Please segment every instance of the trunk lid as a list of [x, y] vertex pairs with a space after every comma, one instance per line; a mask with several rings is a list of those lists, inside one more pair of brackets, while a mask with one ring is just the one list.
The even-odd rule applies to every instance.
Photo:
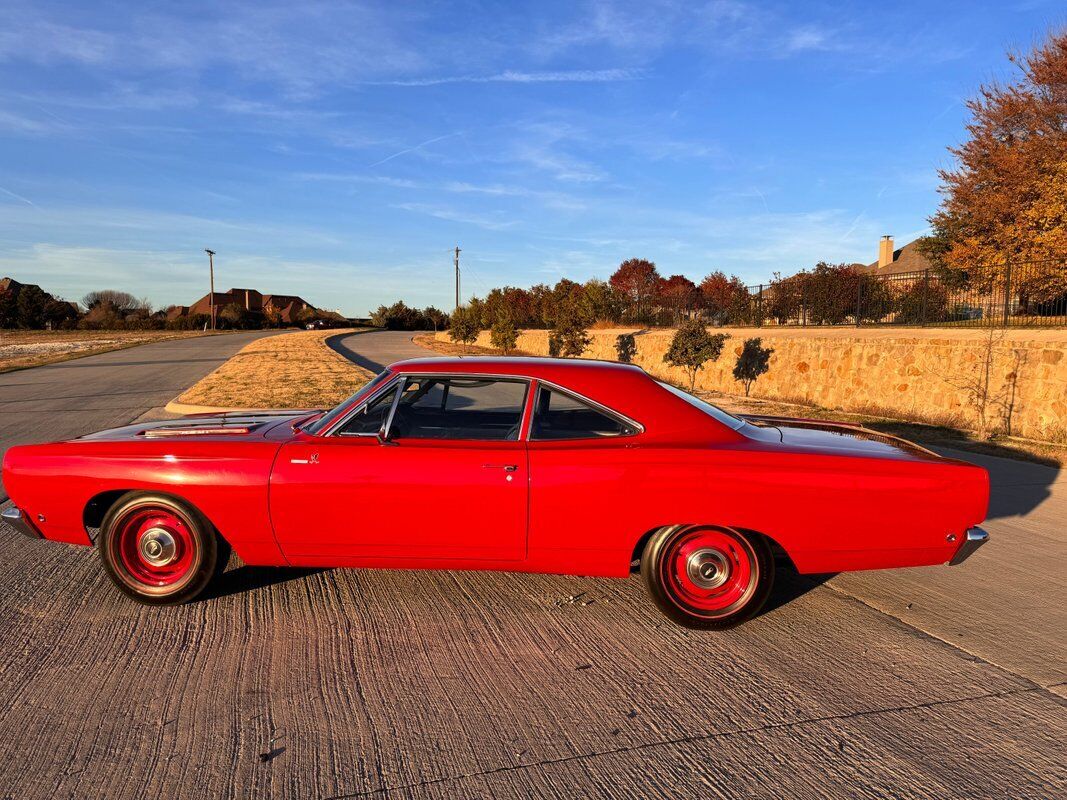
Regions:
[[904, 439], [865, 428], [860, 424], [807, 419], [745, 415], [745, 421], [769, 431], [777, 432], [780, 443], [791, 449], [823, 452], [831, 454], [914, 460], [947, 460], [932, 451]]

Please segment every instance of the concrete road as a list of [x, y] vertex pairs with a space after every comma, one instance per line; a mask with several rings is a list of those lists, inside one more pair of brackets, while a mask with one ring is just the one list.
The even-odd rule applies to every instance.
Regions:
[[[90, 550], [0, 535], [0, 797], [298, 797], [509, 798], [724, 797], [1052, 797], [1067, 790], [1067, 710], [1063, 701], [1065, 484], [1053, 469], [995, 462], [994, 542], [965, 565], [836, 577], [828, 581], [785, 576], [763, 615], [733, 632], [699, 633], [674, 627], [653, 608], [639, 581], [459, 572], [230, 570], [212, 597], [183, 607], [159, 610], [133, 605], [111, 587]], [[370, 362], [395, 361], [394, 334], [367, 334], [347, 340]], [[399, 526], [428, 524], [430, 511], [413, 504]], [[51, 386], [50, 393], [75, 392], [74, 386]]]

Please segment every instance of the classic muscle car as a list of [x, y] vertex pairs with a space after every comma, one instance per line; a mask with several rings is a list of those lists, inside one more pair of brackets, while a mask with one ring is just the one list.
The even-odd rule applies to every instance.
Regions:
[[666, 615], [680, 624], [703, 628], [725, 628], [755, 615], [770, 593], [777, 559], [789, 559], [801, 574], [961, 562], [987, 538], [978, 526], [987, 513], [988, 477], [983, 469], [855, 425], [729, 414], [630, 365], [594, 361], [521, 358], [434, 358], [397, 362], [333, 410], [192, 417], [131, 425], [62, 442], [14, 447], [7, 451], [1, 476], [13, 502], [2, 518], [30, 536], [96, 547], [107, 573], [125, 594], [151, 605], [195, 599], [225, 566], [231, 547], [247, 565], [505, 570], [624, 577], [638, 560], [653, 600]]

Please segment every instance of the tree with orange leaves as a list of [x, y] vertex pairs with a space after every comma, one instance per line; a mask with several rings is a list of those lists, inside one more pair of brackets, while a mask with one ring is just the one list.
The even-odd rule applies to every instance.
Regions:
[[645, 259], [633, 258], [622, 262], [616, 272], [612, 274], [609, 280], [610, 286], [625, 300], [630, 321], [647, 320], [651, 313], [651, 306], [659, 286], [660, 276], [654, 263]]
[[951, 151], [958, 160], [957, 168], [941, 171], [943, 205], [931, 219], [934, 233], [923, 242], [922, 251], [950, 269], [965, 271], [973, 285], [987, 292], [1003, 288], [1007, 263], [1026, 268], [1016, 271], [1011, 285], [1026, 299], [1041, 303], [1067, 294], [1067, 160], [1067, 30], [1055, 34], [1025, 57], [1010, 56], [1022, 74], [1013, 85], [985, 85], [967, 105], [973, 117], [968, 125], [969, 141]]

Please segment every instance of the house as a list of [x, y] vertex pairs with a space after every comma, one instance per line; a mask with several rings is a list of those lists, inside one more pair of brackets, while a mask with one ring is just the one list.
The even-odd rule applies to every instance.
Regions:
[[[298, 314], [306, 309], [317, 310], [314, 306], [298, 296], [274, 294], [263, 294], [257, 290], [245, 288], [232, 288], [226, 292], [214, 292], [214, 303], [216, 314], [220, 313], [226, 306], [238, 305], [256, 317], [277, 314], [277, 319], [284, 324], [291, 324], [295, 322]], [[209, 292], [189, 306], [175, 306], [168, 310], [168, 319], [201, 314], [211, 315], [212, 296]]]
[[918, 250], [917, 241], [913, 241], [899, 249], [894, 249], [894, 238], [890, 235], [884, 235], [879, 242], [878, 260], [864, 267], [875, 275], [883, 276], [896, 275], [907, 273], [921, 273], [925, 270], [933, 268], [933, 264]]
[[[76, 320], [80, 314], [80, 310], [76, 304], [55, 297], [34, 284], [24, 284], [10, 277], [2, 277], [0, 281], [0, 295], [9, 296], [13, 308], [20, 294], [27, 289], [31, 289], [43, 296], [45, 307], [44, 316], [40, 322], [50, 328], [62, 322], [69, 320]], [[13, 320], [4, 319], [0, 325], [12, 324]]]

